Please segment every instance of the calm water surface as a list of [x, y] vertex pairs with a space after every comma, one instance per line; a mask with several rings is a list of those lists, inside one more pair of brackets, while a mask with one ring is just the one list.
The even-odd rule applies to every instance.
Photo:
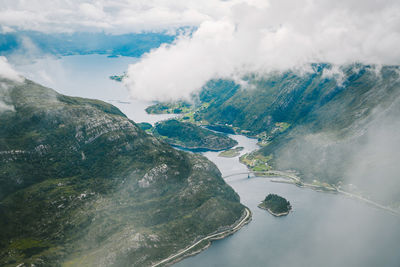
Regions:
[[[394, 216], [358, 201], [339, 195], [315, 192], [309, 189], [302, 189], [292, 185], [274, 183], [266, 178], [247, 178], [247, 175], [238, 175], [226, 179], [241, 197], [241, 202], [253, 211], [253, 221], [231, 237], [213, 243], [209, 249], [193, 257], [188, 258], [174, 265], [179, 267], [188, 266], [192, 267], [219, 266], [333, 266], [387, 266], [400, 267], [400, 219]], [[67, 95], [96, 98], [112, 103], [121, 109], [128, 117], [137, 122], [146, 121], [153, 123], [171, 116], [168, 115], [147, 115], [143, 109], [151, 103], [131, 99], [128, 92], [122, 84], [110, 80], [108, 76], [123, 73], [128, 65], [137, 59], [127, 57], [111, 58], [101, 55], [86, 55], [84, 56], [70, 56], [59, 59], [49, 58], [39, 60], [35, 63], [20, 65], [15, 64], [16, 68], [27, 77]], [[276, 193], [288, 199], [293, 207], [293, 211], [286, 217], [276, 218], [256, 206], [268, 193]], [[224, 176], [234, 173], [246, 172], [247, 168], [239, 162], [238, 158], [220, 158], [216, 152], [205, 152], [204, 155], [217, 164]], [[242, 136], [232, 135], [244, 149], [241, 154], [257, 149], [256, 141]]]
[[[358, 201], [336, 194], [316, 192], [310, 189], [304, 189], [288, 184], [275, 183], [266, 178], [247, 178], [247, 175], [239, 175], [225, 179], [241, 197], [241, 202], [252, 210], [253, 216], [252, 222], [233, 235], [223, 240], [215, 241], [209, 249], [193, 257], [188, 258], [174, 265], [179, 267], [188, 266], [192, 267], [203, 266], [314, 266], [372, 266], [387, 266], [400, 267], [400, 218], [394, 216]], [[270, 193], [276, 193], [288, 199], [293, 207], [293, 211], [287, 216], [277, 218], [256, 206]], [[246, 171], [246, 167], [239, 163], [238, 157], [229, 159], [218, 157], [218, 153], [212, 152], [207, 152], [203, 154], [217, 164], [223, 175]], [[243, 136], [231, 136], [239, 142], [239, 146], [246, 147], [242, 153], [256, 149], [256, 140], [247, 138]]]
[[110, 58], [105, 55], [76, 55], [58, 58], [54, 57], [44, 57], [28, 63], [19, 61], [15, 62], [11, 61], [15, 69], [26, 77], [46, 86], [54, 89], [58, 92], [66, 95], [100, 99], [116, 106], [130, 118], [137, 122], [145, 122], [153, 123], [157, 121], [173, 117], [175, 115], [149, 115], [143, 110], [148, 106], [152, 104], [151, 102], [141, 101], [133, 99], [122, 83], [111, 80], [108, 76], [115, 75], [122, 75], [127, 69], [129, 64], [136, 62], [137, 58], [127, 57]]

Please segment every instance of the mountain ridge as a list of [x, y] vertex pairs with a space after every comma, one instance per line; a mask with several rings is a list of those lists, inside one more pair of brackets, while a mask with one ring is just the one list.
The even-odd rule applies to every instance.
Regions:
[[13, 266], [22, 262], [39, 266], [126, 266], [135, 265], [148, 266], [191, 244], [198, 238], [233, 224], [245, 211], [239, 201], [239, 197], [225, 182], [216, 166], [204, 157], [179, 151], [143, 131], [116, 108], [102, 101], [65, 96], [27, 80], [21, 83], [0, 79], [0, 101], [10, 108], [0, 111], [0, 151], [0, 182], [1, 186], [0, 211], [0, 264], [6, 266]]
[[192, 106], [190, 111], [195, 121], [207, 124], [232, 127], [237, 133], [258, 139], [261, 149], [247, 157], [247, 162], [258, 170], [276, 169], [297, 171], [304, 181], [311, 183], [315, 180], [330, 184], [400, 209], [400, 194], [395, 189], [400, 187], [400, 182], [396, 178], [397, 168], [394, 159], [399, 157], [395, 148], [400, 149], [400, 143], [396, 137], [400, 127], [396, 119], [400, 113], [400, 67], [356, 64], [337, 66], [329, 64], [311, 64], [306, 71], [294, 70], [249, 75], [243, 78], [245, 82], [240, 85], [228, 80], [210, 80], [194, 98], [196, 104]]

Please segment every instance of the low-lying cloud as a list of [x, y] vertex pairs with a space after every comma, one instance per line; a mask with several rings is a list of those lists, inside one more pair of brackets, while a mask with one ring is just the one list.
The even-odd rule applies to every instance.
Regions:
[[237, 80], [249, 73], [263, 74], [272, 71], [303, 67], [310, 63], [323, 62], [339, 65], [357, 62], [368, 64], [397, 65], [400, 61], [400, 51], [397, 47], [400, 42], [400, 2], [392, 0], [386, 1], [364, 1], [352, 0], [348, 1], [308, 0], [295, 1], [281, 0], [270, 0], [263, 6], [242, 2], [230, 6], [224, 17], [211, 17], [203, 21], [193, 34], [181, 36], [174, 44], [162, 46], [146, 55], [137, 63], [130, 66], [125, 83], [130, 90], [133, 97], [161, 101], [189, 98], [192, 93], [197, 91], [209, 80], [215, 78], [228, 78]]
[[0, 78], [3, 78], [16, 81], [18, 82], [22, 82], [24, 80], [23, 77], [18, 74], [11, 66], [8, 62], [7, 58], [3, 56], [0, 56]]
[[3, 56], [0, 56], [0, 113], [4, 112], [5, 111], [15, 111], [14, 107], [11, 103], [8, 92], [9, 89], [7, 83], [4, 83], [4, 79], [9, 80], [11, 80], [17, 82], [21, 82], [25, 79], [17, 73], [10, 65], [8, 62], [7, 58]]
[[361, 147], [355, 147], [351, 160], [349, 163], [350, 167], [346, 169], [344, 179], [350, 183], [354, 184], [362, 191], [373, 192], [373, 197], [379, 200], [383, 203], [388, 203], [395, 202], [398, 209], [400, 206], [400, 198], [399, 194], [400, 182], [398, 175], [400, 168], [398, 161], [400, 157], [400, 123], [398, 119], [400, 114], [400, 96], [386, 109], [377, 109], [372, 116], [373, 118], [366, 129], [366, 135], [365, 133], [366, 143]]
[[[278, 169], [293, 169], [299, 171], [304, 179], [310, 182], [315, 179], [333, 184], [341, 185], [343, 190], [359, 194], [385, 205], [390, 205], [396, 209], [400, 209], [400, 182], [398, 175], [400, 171], [400, 166], [397, 162], [400, 157], [400, 123], [398, 119], [400, 115], [400, 93], [399, 89], [400, 75], [391, 74], [384, 83], [375, 83], [369, 79], [369, 84], [363, 84], [358, 91], [347, 95], [353, 101], [341, 106], [345, 101], [341, 98], [340, 103], [336, 102], [335, 105], [310, 115], [309, 118], [316, 118], [319, 125], [325, 125], [320, 129], [308, 125], [296, 128], [292, 130], [287, 141], [281, 142], [282, 146], [276, 150], [275, 161]], [[357, 107], [357, 102], [362, 103], [356, 114], [350, 111], [352, 103]], [[363, 96], [361, 90], [368, 89], [369, 94]], [[347, 126], [339, 121], [346, 120]], [[324, 120], [330, 123], [324, 124]], [[328, 124], [334, 126], [329, 128]], [[382, 78], [386, 75], [382, 73]]]
[[397, 46], [400, 42], [400, 2], [396, 0], [377, 1], [373, 0], [300, 0], [296, 1], [282, 0], [210, 0], [199, 1], [161, 0], [138, 1], [116, 0], [91, 0], [85, 1], [53, 0], [4, 0], [0, 8], [0, 19], [1, 31], [5, 33], [17, 30], [33, 30], [48, 33], [71, 32], [102, 32], [114, 34], [149, 31], [175, 32], [182, 27], [191, 27], [195, 32], [181, 35], [172, 45], [165, 45], [145, 55], [140, 61], [129, 68], [128, 77], [125, 82], [133, 97], [149, 100], [174, 100], [180, 98], [188, 98], [212, 78], [228, 78], [237, 80], [249, 73], [263, 74], [272, 70], [301, 69], [309, 63], [324, 62], [339, 65], [356, 62], [368, 64], [397, 65], [400, 61], [400, 51]]

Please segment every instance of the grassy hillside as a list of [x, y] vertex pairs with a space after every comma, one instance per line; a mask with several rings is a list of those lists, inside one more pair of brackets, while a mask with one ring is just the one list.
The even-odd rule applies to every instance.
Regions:
[[147, 134], [112, 105], [99, 101], [65, 96], [30, 81], [19, 83], [0, 79], [0, 266], [13, 266], [23, 263], [41, 266], [148, 266], [187, 246], [200, 237], [232, 224], [241, 217], [244, 208], [239, 202], [239, 197], [223, 180], [216, 166], [203, 157], [175, 150], [165, 143]]

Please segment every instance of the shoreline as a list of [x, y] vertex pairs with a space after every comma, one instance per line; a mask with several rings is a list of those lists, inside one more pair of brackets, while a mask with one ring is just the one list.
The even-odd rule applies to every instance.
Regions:
[[220, 152], [225, 151], [231, 149], [232, 149], [232, 147], [226, 148], [217, 149], [213, 148], [195, 147], [185, 147], [177, 144], [169, 143], [166, 141], [164, 142], [166, 142], [173, 147], [184, 151], [187, 151], [195, 153], [208, 152]]
[[[400, 217], [400, 210], [396, 210], [378, 203], [377, 203], [362, 196], [347, 192], [340, 189], [335, 186], [329, 185], [329, 187], [322, 185], [315, 185], [302, 182], [299, 177], [294, 174], [281, 171], [273, 170], [261, 172], [262, 171], [253, 171], [248, 168], [248, 172], [245, 172], [230, 174], [222, 177], [225, 179], [233, 176], [246, 174], [248, 175], [252, 174], [257, 177], [264, 178], [271, 178], [270, 182], [279, 183], [291, 184], [301, 188], [308, 188], [313, 190], [317, 192], [339, 194], [341, 194], [347, 197], [355, 199], [363, 202], [376, 208], [381, 209], [388, 212], [394, 216]], [[274, 179], [273, 177], [283, 178], [281, 179]]]
[[302, 182], [296, 175], [283, 172], [279, 171], [273, 171], [279, 173], [273, 173], [267, 174], [270, 176], [283, 177], [288, 180], [283, 180], [271, 179], [271, 182], [280, 183], [292, 184], [297, 186], [301, 188], [309, 188], [317, 192], [341, 194], [350, 198], [359, 200], [376, 208], [386, 211], [395, 216], [400, 217], [400, 211], [397, 211], [389, 207], [382, 205], [371, 200], [367, 199], [362, 196], [358, 195], [348, 192], [342, 190], [334, 186], [327, 187], [322, 185], [315, 185]]
[[276, 217], [280, 217], [288, 215], [290, 212], [290, 210], [286, 212], [280, 213], [275, 213], [268, 208], [262, 205], [264, 203], [259, 203], [261, 204], [257, 205], [258, 208], [268, 211], [269, 213]]
[[[205, 250], [211, 246], [211, 241], [215, 240], [219, 240], [224, 238], [233, 234], [249, 223], [252, 219], [252, 213], [249, 208], [245, 207], [245, 211], [239, 219], [239, 220], [232, 225], [228, 229], [221, 232], [214, 233], [202, 238], [186, 248], [172, 255], [167, 258], [162, 260], [155, 264], [151, 265], [152, 267], [161, 266], [169, 266], [184, 259], [185, 258], [196, 255]], [[204, 242], [208, 242], [203, 246], [198, 249], [192, 250]]]

